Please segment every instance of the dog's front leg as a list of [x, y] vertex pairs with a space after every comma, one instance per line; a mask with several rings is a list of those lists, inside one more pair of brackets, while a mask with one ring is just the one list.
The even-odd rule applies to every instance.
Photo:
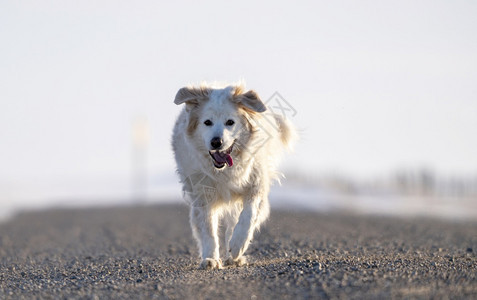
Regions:
[[204, 207], [191, 207], [190, 220], [194, 236], [199, 244], [201, 259], [202, 259], [199, 269], [218, 269], [222, 268], [219, 253], [218, 224], [218, 215], [208, 206]]
[[230, 258], [235, 262], [240, 264], [242, 256], [247, 249], [253, 236], [254, 231], [257, 217], [258, 213], [260, 199], [254, 199], [254, 200], [245, 202], [237, 224], [234, 229], [230, 243]]

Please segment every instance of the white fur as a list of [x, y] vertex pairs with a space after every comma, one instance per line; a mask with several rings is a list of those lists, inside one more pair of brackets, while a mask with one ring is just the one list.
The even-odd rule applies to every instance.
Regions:
[[[200, 268], [222, 268], [222, 262], [220, 258], [218, 226], [222, 220], [225, 226], [225, 264], [241, 265], [246, 263], [244, 255], [253, 237], [254, 232], [267, 219], [269, 212], [268, 194], [272, 181], [278, 178], [277, 165], [284, 148], [290, 148], [296, 134], [294, 129], [284, 117], [268, 112], [254, 91], [244, 92], [242, 85], [232, 85], [217, 89], [204, 85], [200, 87], [189, 87], [179, 90], [174, 103], [179, 104], [186, 104], [178, 118], [173, 131], [172, 144], [177, 165], [177, 170], [181, 180], [185, 197], [190, 204], [190, 221], [193, 234], [198, 243], [201, 259]], [[232, 157], [234, 166], [226, 166], [220, 169], [214, 166], [213, 159], [209, 153], [211, 149], [210, 142], [213, 137], [220, 137], [223, 141], [223, 150], [233, 145]], [[227, 120], [232, 120], [236, 123], [230, 126], [225, 125]], [[203, 123], [209, 119], [214, 125], [207, 126]]]

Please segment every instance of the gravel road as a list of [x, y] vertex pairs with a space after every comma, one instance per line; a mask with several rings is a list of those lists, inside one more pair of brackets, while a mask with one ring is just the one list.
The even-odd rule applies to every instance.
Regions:
[[477, 298], [477, 222], [455, 222], [427, 219], [359, 216], [350, 214], [273, 211], [270, 220], [257, 235], [247, 253], [252, 261], [248, 266], [209, 271], [197, 270], [198, 258], [188, 223], [187, 207], [178, 205], [122, 207], [87, 209], [66, 209], [24, 213], [5, 223], [0, 224], [0, 299], [60, 298], [77, 299], [146, 299], [150, 298], [197, 299], [232, 298], [236, 299], [355, 298], [377, 299], [392, 298], [440, 298], [464, 299]]

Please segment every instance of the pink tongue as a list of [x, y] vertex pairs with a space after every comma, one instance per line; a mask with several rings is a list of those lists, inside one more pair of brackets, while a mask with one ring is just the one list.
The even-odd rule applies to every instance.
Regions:
[[219, 163], [227, 163], [227, 164], [230, 168], [233, 164], [233, 160], [230, 154], [224, 153], [215, 152], [214, 154], [213, 152], [214, 159]]
[[229, 167], [233, 166], [233, 160], [231, 156], [232, 155], [227, 154], [226, 155], [225, 160], [226, 158], [226, 163], [227, 163]]

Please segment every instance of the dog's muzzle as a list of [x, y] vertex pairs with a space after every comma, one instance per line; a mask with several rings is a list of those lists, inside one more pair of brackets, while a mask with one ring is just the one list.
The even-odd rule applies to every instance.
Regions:
[[211, 156], [213, 160], [214, 165], [217, 169], [221, 169], [225, 167], [226, 164], [230, 167], [234, 166], [233, 165], [233, 160], [231, 155], [233, 148], [234, 144], [232, 144], [229, 148], [224, 151], [214, 150], [210, 150], [209, 153]]

